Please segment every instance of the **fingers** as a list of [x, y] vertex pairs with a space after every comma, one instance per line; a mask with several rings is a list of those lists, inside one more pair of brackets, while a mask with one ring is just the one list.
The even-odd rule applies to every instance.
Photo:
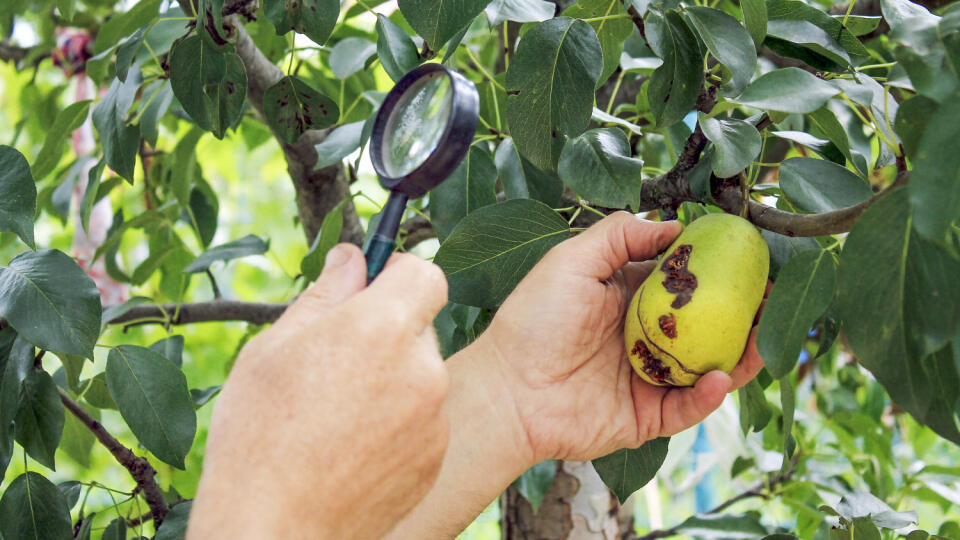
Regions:
[[562, 257], [578, 270], [588, 276], [600, 280], [607, 279], [629, 262], [651, 259], [670, 244], [682, 230], [682, 226], [676, 221], [654, 222], [643, 220], [626, 212], [618, 212], [608, 216], [581, 234], [559, 245], [551, 256]]
[[331, 309], [341, 304], [363, 290], [366, 285], [366, 262], [359, 248], [351, 244], [338, 244], [328, 252], [322, 273], [313, 285], [298, 297], [294, 304], [286, 311], [278, 324], [292, 324], [299, 327], [304, 327], [324, 314]]
[[744, 353], [739, 362], [730, 373], [732, 384], [730, 388], [731, 392], [740, 388], [754, 378], [764, 366], [763, 362], [756, 347], [756, 338], [758, 329], [755, 325], [751, 330]]
[[720, 406], [732, 382], [730, 376], [720, 371], [712, 371], [701, 377], [693, 388], [672, 388], [665, 393], [661, 406], [661, 431], [658, 436], [671, 436], [700, 422]]
[[431, 324], [435, 317], [447, 302], [448, 286], [443, 272], [438, 266], [410, 254], [397, 253], [392, 255], [384, 269], [363, 293], [359, 295], [357, 308], [365, 312], [371, 322], [404, 328], [418, 333]]

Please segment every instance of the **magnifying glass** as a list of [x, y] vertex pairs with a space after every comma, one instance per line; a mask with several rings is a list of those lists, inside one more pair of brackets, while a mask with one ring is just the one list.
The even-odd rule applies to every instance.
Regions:
[[390, 196], [383, 210], [376, 230], [365, 249], [368, 283], [378, 275], [396, 246], [395, 241], [407, 200], [421, 197], [445, 180], [456, 168], [469, 150], [479, 116], [479, 97], [474, 84], [460, 74], [439, 64], [429, 63], [414, 69], [401, 78], [386, 97], [374, 121], [371, 137], [370, 152], [373, 165], [382, 186], [390, 191]]

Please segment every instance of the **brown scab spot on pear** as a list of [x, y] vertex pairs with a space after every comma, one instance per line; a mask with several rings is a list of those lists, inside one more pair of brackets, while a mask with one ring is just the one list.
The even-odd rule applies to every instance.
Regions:
[[643, 341], [637, 340], [631, 352], [634, 355], [638, 355], [643, 362], [641, 369], [653, 380], [659, 383], [664, 382], [670, 377], [670, 368], [663, 365], [663, 363], [651, 353]]
[[661, 269], [666, 275], [666, 279], [661, 283], [667, 291], [676, 295], [671, 305], [674, 309], [679, 309], [689, 303], [697, 286], [697, 277], [688, 270], [689, 257], [692, 251], [692, 245], [686, 244], [677, 247], [661, 264]]
[[661, 315], [658, 320], [659, 326], [664, 335], [671, 339], [675, 339], [677, 336], [676, 320], [673, 314]]

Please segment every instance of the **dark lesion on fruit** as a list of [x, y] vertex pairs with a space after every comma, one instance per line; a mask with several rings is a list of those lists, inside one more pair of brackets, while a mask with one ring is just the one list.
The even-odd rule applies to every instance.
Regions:
[[697, 277], [688, 270], [689, 257], [692, 251], [692, 245], [685, 244], [679, 246], [668, 256], [664, 260], [660, 268], [666, 275], [666, 279], [661, 283], [667, 291], [677, 295], [671, 305], [675, 309], [681, 308], [691, 301], [693, 292], [697, 289]]
[[672, 313], [665, 315], [661, 315], [658, 320], [659, 326], [664, 335], [665, 335], [669, 338], [673, 339], [677, 337], [676, 319]]
[[641, 340], [637, 340], [631, 352], [634, 355], [638, 355], [642, 362], [642, 370], [653, 380], [659, 383], [665, 382], [671, 377], [670, 368], [666, 366], [650, 352], [645, 343]]

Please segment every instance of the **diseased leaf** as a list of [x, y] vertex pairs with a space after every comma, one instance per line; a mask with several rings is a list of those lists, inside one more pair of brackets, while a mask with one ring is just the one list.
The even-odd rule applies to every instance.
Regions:
[[286, 143], [294, 144], [304, 132], [311, 129], [322, 129], [335, 124], [339, 117], [339, 109], [334, 101], [314, 89], [302, 80], [294, 76], [288, 76], [282, 78], [264, 92], [263, 103], [263, 113], [268, 124]]
[[593, 203], [608, 207], [631, 207], [638, 208], [641, 201], [641, 171], [644, 165], [641, 160], [631, 157], [630, 145], [624, 132], [618, 128], [600, 128], [590, 130], [579, 136], [568, 140], [562, 152], [558, 166], [558, 172], [561, 179], [580, 196]]
[[278, 35], [282, 35], [292, 30], [305, 35], [318, 44], [324, 45], [336, 25], [340, 10], [340, 2], [336, 0], [264, 0], [263, 9], [267, 19], [275, 26]]
[[823, 106], [830, 98], [839, 93], [839, 90], [828, 82], [798, 68], [791, 67], [771, 71], [754, 80], [735, 101], [740, 104], [762, 109], [792, 113], [811, 113]]
[[569, 226], [561, 216], [542, 203], [529, 199], [516, 199], [478, 209], [464, 218], [441, 246], [433, 260], [447, 274], [450, 301], [468, 305], [493, 308], [499, 305], [540, 258], [552, 247], [569, 236]]
[[237, 123], [242, 113], [247, 91], [247, 76], [242, 60], [236, 54], [218, 51], [200, 36], [193, 35], [180, 42], [171, 52], [169, 57], [171, 87], [179, 102], [198, 126], [214, 133], [217, 138], [222, 139], [228, 128]]
[[617, 496], [622, 504], [631, 494], [644, 486], [654, 477], [666, 458], [670, 437], [662, 437], [648, 441], [636, 449], [622, 449], [603, 457], [593, 460], [593, 465], [599, 475], [604, 482]]
[[812, 212], [828, 212], [855, 205], [868, 199], [873, 195], [871, 188], [864, 180], [844, 167], [828, 161], [811, 158], [789, 158], [781, 164], [779, 169], [780, 187], [791, 202], [801, 209]]
[[22, 383], [18, 408], [15, 419], [16, 440], [32, 458], [51, 469], [55, 469], [55, 452], [60, 443], [64, 422], [64, 409], [55, 383], [50, 375], [41, 369], [31, 369]]
[[109, 350], [106, 372], [107, 384], [111, 395], [127, 424], [143, 445], [161, 460], [180, 469], [184, 469], [184, 458], [192, 445], [196, 430], [196, 416], [185, 377], [181, 370], [162, 355], [149, 349], [128, 345], [122, 345]]
[[269, 248], [269, 242], [254, 235], [249, 235], [240, 239], [211, 248], [196, 258], [184, 268], [183, 273], [194, 273], [206, 271], [215, 261], [228, 261], [237, 258], [265, 253]]
[[40, 474], [32, 471], [20, 475], [9, 484], [0, 500], [0, 535], [6, 539], [25, 539], [68, 540], [73, 538], [72, 522], [65, 498], [56, 486]]
[[750, 166], [760, 153], [762, 146], [762, 138], [755, 126], [746, 121], [733, 118], [723, 119], [706, 117], [701, 115], [699, 121], [703, 133], [714, 145], [716, 149], [712, 158], [712, 171], [718, 178], [726, 178], [734, 176]]
[[9, 231], [18, 235], [31, 249], [35, 249], [34, 230], [33, 223], [36, 212], [36, 205], [37, 193], [35, 182], [26, 159], [15, 149], [9, 146], [0, 145], [0, 231]]
[[430, 219], [439, 239], [442, 243], [464, 217], [479, 208], [497, 203], [495, 188], [497, 177], [497, 170], [491, 156], [479, 146], [472, 146], [467, 155], [448, 179], [430, 191]]

